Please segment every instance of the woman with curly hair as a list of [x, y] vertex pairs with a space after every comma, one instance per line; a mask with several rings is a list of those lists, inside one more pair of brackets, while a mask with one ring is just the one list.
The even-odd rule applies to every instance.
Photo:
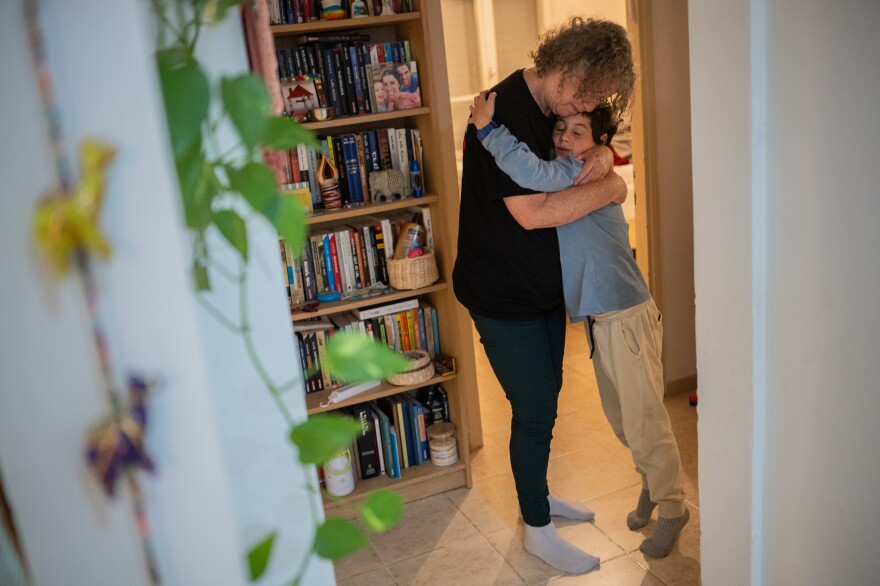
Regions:
[[[599, 560], [562, 539], [551, 520], [552, 514], [589, 522], [593, 517], [592, 511], [549, 493], [547, 480], [550, 446], [561, 386], [566, 323], [562, 274], [556, 227], [566, 224], [614, 202], [621, 203], [627, 195], [624, 181], [611, 171], [613, 156], [609, 148], [599, 145], [585, 152], [583, 169], [572, 188], [552, 193], [540, 193], [521, 187], [499, 168], [491, 154], [480, 143], [474, 125], [469, 125], [465, 136], [458, 249], [453, 275], [455, 295], [471, 314], [487, 356], [512, 408], [510, 459], [522, 518], [525, 524], [524, 548], [550, 565], [570, 573], [585, 573], [598, 566]], [[624, 29], [610, 21], [576, 18], [546, 34], [533, 56], [535, 66], [514, 72], [490, 90], [497, 95], [493, 119], [543, 160], [553, 159], [552, 133], [557, 118], [594, 110], [601, 103], [607, 104], [616, 123], [630, 103], [635, 77], [630, 43]]]

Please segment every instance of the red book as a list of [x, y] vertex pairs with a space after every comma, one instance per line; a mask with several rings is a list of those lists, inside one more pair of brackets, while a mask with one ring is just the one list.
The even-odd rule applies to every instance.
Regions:
[[337, 291], [341, 293], [343, 292], [342, 280], [335, 235], [334, 233], [330, 233], [329, 236], [330, 250], [333, 274], [335, 281]]

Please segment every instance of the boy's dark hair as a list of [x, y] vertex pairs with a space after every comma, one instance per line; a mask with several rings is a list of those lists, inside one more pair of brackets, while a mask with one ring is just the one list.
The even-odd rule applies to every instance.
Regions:
[[[618, 128], [617, 122], [614, 120], [611, 106], [607, 104], [600, 104], [591, 112], [583, 112], [582, 115], [590, 119], [593, 141], [599, 145], [609, 145]], [[604, 141], [602, 138], [604, 134], [608, 134]]]

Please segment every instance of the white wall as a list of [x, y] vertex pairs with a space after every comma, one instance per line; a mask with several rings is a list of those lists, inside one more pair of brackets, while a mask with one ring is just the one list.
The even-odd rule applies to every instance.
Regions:
[[[152, 57], [154, 38], [148, 3], [137, 0], [93, 0], [75, 3], [49, 0], [40, 3], [46, 16], [44, 33], [66, 137], [73, 153], [79, 140], [87, 135], [109, 141], [120, 151], [110, 170], [102, 224], [115, 248], [113, 260], [97, 265], [102, 311], [118, 381], [131, 369], [160, 377], [164, 385], [150, 397], [149, 446], [159, 468], [156, 476], [142, 476], [162, 584], [245, 584], [245, 550], [264, 529], [279, 528], [288, 554], [276, 556], [268, 583], [279, 583], [299, 559], [290, 552], [312, 532], [302, 521], [306, 504], [282, 425], [252, 380], [250, 363], [229, 340], [210, 329], [189, 288], [190, 251], [182, 220]], [[30, 237], [30, 219], [37, 200], [56, 184], [48, 139], [19, 2], [0, 2], [0, 67], [5, 83], [0, 84], [3, 196], [0, 200], [0, 333], [0, 464], [5, 490], [35, 584], [135, 585], [148, 583], [127, 491], [111, 502], [105, 498], [83, 464], [83, 440], [86, 430], [107, 412], [81, 288], [73, 276], [58, 284], [48, 278]], [[265, 227], [253, 226], [253, 255], [263, 261], [249, 285], [254, 304], [259, 348], [274, 374], [293, 375], [286, 351], [292, 348], [275, 243]], [[240, 27], [234, 23], [207, 36], [218, 66], [241, 67], [244, 62]], [[313, 564], [307, 583], [324, 584], [334, 581], [329, 564]], [[295, 417], [304, 417], [302, 396], [295, 391], [288, 395]], [[279, 506], [267, 522], [269, 504]]]
[[880, 19], [880, 4], [865, 2], [732, 3], [719, 0], [690, 4], [690, 43], [693, 116], [698, 367], [700, 374], [699, 416], [703, 583], [711, 584], [874, 584], [880, 571], [875, 534], [880, 518], [875, 492], [880, 480], [880, 396], [877, 392], [880, 368], [875, 349], [880, 326], [875, 293], [880, 287], [880, 230], [880, 171], [876, 165], [880, 128], [873, 97], [880, 93], [880, 40], [874, 27]]

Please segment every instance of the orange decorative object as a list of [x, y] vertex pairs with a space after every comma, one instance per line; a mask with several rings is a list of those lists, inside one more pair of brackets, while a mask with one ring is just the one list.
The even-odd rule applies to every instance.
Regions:
[[339, 176], [338, 171], [325, 155], [322, 154], [317, 173], [317, 181], [320, 187], [322, 200], [326, 209], [340, 208], [342, 203], [339, 187]]

